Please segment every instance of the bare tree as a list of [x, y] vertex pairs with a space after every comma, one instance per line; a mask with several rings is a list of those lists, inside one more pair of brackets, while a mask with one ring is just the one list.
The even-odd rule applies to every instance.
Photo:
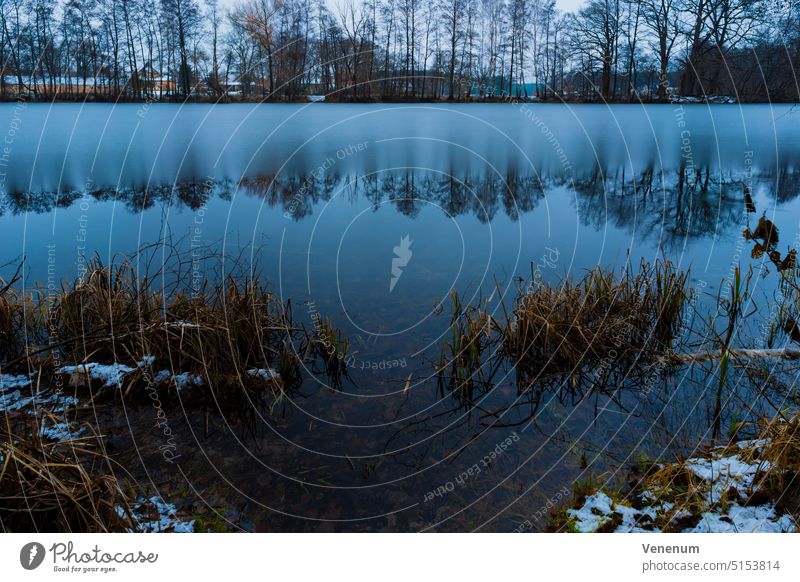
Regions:
[[653, 43], [659, 66], [659, 71], [657, 95], [661, 100], [666, 97], [669, 85], [668, 74], [670, 62], [675, 44], [680, 32], [680, 14], [678, 0], [643, 0], [643, 20], [645, 25], [651, 32], [654, 38]]
[[449, 47], [449, 64], [448, 68], [449, 84], [449, 94], [448, 99], [453, 100], [456, 96], [455, 72], [456, 68], [457, 46], [463, 34], [461, 23], [465, 9], [465, 0], [443, 0], [442, 7]]
[[252, 0], [236, 8], [231, 14], [232, 22], [246, 32], [251, 38], [255, 40], [266, 53], [270, 96], [275, 92], [275, 81], [273, 57], [274, 48], [273, 39], [273, 32], [274, 26], [273, 19], [281, 7], [281, 0]]

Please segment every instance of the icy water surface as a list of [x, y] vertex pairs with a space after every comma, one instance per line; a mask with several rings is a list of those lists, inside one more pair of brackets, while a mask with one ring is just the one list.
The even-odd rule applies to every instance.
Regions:
[[[208, 435], [198, 429], [203, 420], [177, 410], [183, 455], [182, 476], [164, 464], [146, 434], [134, 434], [150, 472], [209, 491], [219, 505], [236, 505], [255, 529], [514, 529], [529, 519], [533, 530], [545, 527], [547, 506], [561, 499], [574, 480], [633, 461], [641, 454], [659, 456], [692, 449], [707, 429], [706, 385], [693, 378], [675, 378], [646, 398], [623, 395], [624, 408], [599, 396], [578, 399], [555, 387], [537, 395], [519, 394], [511, 378], [502, 379], [474, 408], [464, 409], [430, 377], [450, 325], [448, 293], [454, 289], [468, 302], [488, 301], [495, 310], [531, 277], [554, 282], [598, 266], [616, 268], [664, 257], [692, 273], [691, 285], [705, 296], [715, 293], [737, 263], [767, 269], [740, 234], [764, 213], [779, 227], [782, 252], [795, 243], [800, 215], [797, 199], [800, 110], [787, 106], [414, 105], [5, 105], [0, 106], [0, 129], [6, 144], [0, 165], [0, 262], [6, 277], [25, 259], [24, 287], [76, 277], [92, 255], [107, 262], [145, 247], [137, 265], [142, 273], [165, 265], [184, 284], [252, 268], [267, 278], [310, 328], [316, 315], [329, 317], [351, 337], [350, 380], [334, 392], [315, 374], [273, 412], [260, 418], [256, 437], [218, 420]], [[772, 293], [769, 277], [755, 277], [759, 292]], [[757, 212], [747, 212], [745, 184]]]

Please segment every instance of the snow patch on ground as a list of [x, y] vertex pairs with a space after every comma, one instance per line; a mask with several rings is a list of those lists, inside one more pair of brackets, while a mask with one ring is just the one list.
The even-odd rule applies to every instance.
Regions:
[[124, 377], [133, 372], [138, 368], [150, 367], [155, 363], [155, 356], [145, 356], [142, 360], [136, 363], [136, 368], [131, 367], [120, 363], [104, 364], [96, 362], [90, 362], [74, 366], [65, 366], [56, 370], [56, 372], [62, 374], [70, 376], [72, 381], [79, 383], [86, 384], [93, 380], [102, 382], [104, 387], [114, 387], [121, 388]]
[[[148, 499], [140, 499], [138, 504], [131, 508], [132, 516], [139, 532], [150, 533], [166, 532], [185, 533], [193, 533], [195, 520], [183, 521], [176, 516], [176, 507], [172, 504], [165, 502], [160, 496], [153, 496]], [[117, 512], [120, 517], [125, 517], [125, 509], [117, 507]]]
[[[31, 394], [27, 394], [20, 390], [7, 391], [8, 388], [26, 388], [32, 383], [30, 378], [26, 376], [20, 376], [0, 375], [0, 412], [12, 412], [26, 409], [29, 416], [36, 416], [37, 412], [43, 410], [49, 413], [63, 415], [69, 407], [74, 406], [79, 402], [77, 398], [50, 391]], [[71, 440], [85, 433], [85, 428], [73, 428], [75, 423], [63, 422], [54, 422], [46, 416], [41, 419], [39, 430], [40, 436], [49, 440], [67, 441]]]
[[736, 98], [732, 96], [722, 95], [708, 95], [703, 97], [685, 96], [676, 96], [671, 99], [671, 103], [682, 104], [734, 104], [738, 103]]
[[754, 480], [758, 471], [767, 471], [770, 467], [768, 462], [744, 462], [738, 454], [725, 457], [705, 459], [699, 458], [689, 459], [684, 466], [702, 480], [711, 483], [707, 498], [710, 504], [720, 500], [723, 494], [731, 488], [735, 488], [738, 492], [740, 497], [745, 498], [749, 497], [754, 490]]
[[[614, 531], [616, 533], [638, 533], [652, 531], [652, 529], [644, 529], [656, 519], [658, 508], [654, 506], [637, 509], [630, 506], [613, 500], [601, 490], [587, 497], [582, 507], [578, 509], [571, 509], [567, 510], [568, 515], [576, 520], [574, 524], [576, 529], [581, 532], [595, 532], [616, 516], [621, 521]], [[663, 512], [668, 508], [660, 507]]]
[[277, 380], [280, 376], [275, 370], [267, 368], [268, 369], [257, 369], [253, 368], [255, 369], [250, 369], [246, 372], [251, 376], [263, 379], [264, 381], [268, 381]]
[[168, 322], [165, 324], [169, 327], [184, 328], [200, 328], [200, 324], [190, 322], [182, 321], [177, 321], [175, 322]]
[[203, 376], [186, 372], [178, 374], [174, 374], [168, 370], [161, 370], [154, 376], [153, 380], [157, 385], [168, 384], [174, 384], [178, 391], [193, 386], [201, 386], [204, 382]]
[[3, 391], [12, 389], [25, 387], [31, 384], [31, 380], [29, 376], [23, 375], [0, 374], [0, 390]]
[[202, 376], [186, 372], [178, 374], [172, 376], [177, 390], [193, 386], [199, 386], [203, 384], [204, 380]]
[[107, 364], [102, 364], [95, 362], [91, 362], [75, 366], [65, 366], [55, 371], [58, 373], [71, 376], [73, 381], [90, 380], [102, 381], [104, 387], [114, 387], [121, 388], [124, 376], [134, 371], [134, 368], [119, 363]]
[[30, 411], [32, 415], [36, 408], [45, 408], [51, 412], [62, 413], [69, 407], [77, 404], [78, 399], [71, 396], [66, 396], [53, 392], [44, 392], [30, 395], [26, 394], [19, 390], [9, 391], [5, 391], [6, 385], [0, 383], [0, 412], [10, 412], [24, 409], [30, 406], [34, 409]]
[[[121, 388], [125, 376], [133, 372], [138, 368], [151, 368], [155, 362], [155, 356], [145, 356], [142, 360], [136, 363], [136, 368], [119, 363], [105, 364], [94, 362], [90, 362], [74, 366], [65, 366], [56, 370], [57, 373], [70, 376], [71, 382], [79, 384], [88, 384], [92, 381], [101, 382], [103, 387], [112, 388]], [[6, 389], [19, 388], [29, 385], [32, 381], [26, 376], [0, 375], [0, 411], [4, 410], [13, 405], [19, 408], [30, 403], [30, 399], [19, 404], [14, 404], [23, 397], [19, 391], [14, 392], [9, 395], [4, 393]], [[157, 385], [175, 385], [177, 390], [203, 385], [205, 381], [203, 376], [189, 372], [175, 373], [169, 370], [161, 370], [153, 375], [153, 382]], [[275, 370], [268, 368], [253, 368], [246, 371], [250, 376], [262, 379], [266, 382], [277, 380], [280, 376]]]
[[741, 506], [737, 504], [730, 504], [724, 514], [721, 510], [703, 512], [699, 523], [693, 528], [684, 530], [689, 533], [773, 533], [792, 532], [796, 529], [791, 518], [787, 515], [777, 517], [774, 506], [768, 504], [757, 506]]
[[48, 439], [64, 442], [73, 440], [79, 437], [85, 433], [85, 428], [80, 428], [75, 430], [72, 423], [65, 422], [49, 423], [48, 425], [48, 421], [43, 419], [42, 424], [39, 431], [41, 436]]
[[[706, 458], [691, 458], [684, 463], [684, 467], [700, 479], [708, 506], [694, 525], [683, 530], [688, 533], [785, 532], [796, 532], [797, 526], [789, 515], [778, 515], [774, 504], [742, 505], [760, 489], [756, 476], [771, 467], [766, 461], [747, 461], [739, 454], [728, 454], [717, 451], [712, 453]], [[670, 519], [673, 523], [691, 518], [693, 514], [684, 508], [675, 509], [674, 503], [659, 500], [659, 495], [654, 491], [646, 490], [638, 495], [640, 509], [612, 500], [602, 489], [587, 497], [580, 508], [567, 510], [567, 515], [572, 519], [575, 529], [582, 532], [593, 532], [601, 529], [612, 520], [617, 523], [614, 532], [634, 532], [657, 531], [655, 520], [658, 515], [666, 516], [671, 513]], [[739, 450], [759, 450], [767, 443], [763, 441], [744, 441], [736, 444]], [[733, 487], [740, 498], [722, 505], [721, 499]]]

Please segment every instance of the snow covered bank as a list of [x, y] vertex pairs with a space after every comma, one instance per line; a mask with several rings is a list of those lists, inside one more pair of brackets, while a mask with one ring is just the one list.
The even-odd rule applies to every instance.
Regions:
[[758, 458], [764, 441], [743, 441], [733, 446], [714, 450], [704, 457], [691, 458], [681, 463], [660, 466], [655, 478], [646, 479], [640, 488], [624, 498], [600, 490], [588, 495], [575, 507], [566, 510], [566, 528], [580, 532], [658, 532], [663, 531], [717, 533], [798, 532], [798, 523], [792, 516], [781, 512], [773, 501], [768, 501], [762, 478], [771, 468], [769, 461]]

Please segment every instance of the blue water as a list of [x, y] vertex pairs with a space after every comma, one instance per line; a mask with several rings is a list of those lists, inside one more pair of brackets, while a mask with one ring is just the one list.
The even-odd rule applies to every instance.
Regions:
[[[384, 514], [404, 507], [393, 527], [413, 530], [446, 523], [455, 528], [513, 529], [565, 485], [595, 469], [615, 467], [644, 449], [659, 455], [692, 444], [705, 428], [683, 424], [687, 416], [706, 414], [705, 386], [691, 383], [657, 423], [652, 418], [664, 409], [658, 398], [632, 416], [593, 400], [576, 404], [551, 395], [532, 415], [523, 406], [502, 414], [528, 424], [483, 432], [481, 414], [465, 412], [438, 390], [431, 372], [450, 324], [448, 293], [455, 288], [467, 303], [485, 302], [497, 314], [531, 276], [554, 282], [599, 266], [616, 269], [665, 257], [691, 272], [691, 285], [709, 299], [739, 263], [764, 272], [770, 265], [750, 258], [751, 247], [740, 234], [764, 213], [779, 227], [782, 252], [795, 245], [800, 219], [797, 160], [800, 153], [800, 113], [791, 106], [411, 105], [152, 105], [0, 104], [0, 135], [5, 132], [6, 150], [0, 161], [0, 274], [8, 278], [24, 259], [24, 287], [77, 277], [93, 255], [107, 262], [128, 256], [143, 274], [163, 269], [186, 286], [194, 276], [215, 280], [229, 272], [254, 271], [269, 280], [278, 294], [292, 300], [296, 317], [310, 325], [313, 311], [330, 318], [352, 338], [352, 381], [335, 393], [313, 376], [286, 407], [283, 420], [270, 425], [260, 459], [283, 476], [270, 473], [243, 453], [223, 471], [241, 493], [274, 519], [277, 510], [294, 515], [274, 528], [312, 528], [310, 518], [359, 519], [366, 530], [387, 526]], [[434, 506], [423, 499], [427, 491], [453, 479], [515, 429], [521, 437], [491, 472]], [[326, 467], [321, 483], [308, 478], [306, 486], [322, 492], [291, 511], [270, 501], [289, 473], [303, 481], [308, 467]], [[194, 480], [213, 479], [231, 448], [250, 446], [222, 439], [198, 444], [212, 452], [209, 468], [191, 467]], [[482, 405], [494, 411], [521, 401], [511, 380], [501, 382]], [[590, 450], [588, 467], [580, 466], [572, 445], [578, 440]], [[775, 288], [768, 277], [755, 277], [755, 290], [767, 297]], [[404, 238], [410, 243], [398, 277], [392, 266]], [[747, 184], [757, 211], [747, 213], [743, 186]], [[451, 455], [474, 439], [469, 451], [450, 464]], [[649, 443], [638, 442], [644, 426], [654, 430]], [[473, 514], [467, 521], [459, 511], [468, 505]], [[285, 442], [292, 454], [275, 452]], [[413, 388], [403, 391], [411, 373]]]

